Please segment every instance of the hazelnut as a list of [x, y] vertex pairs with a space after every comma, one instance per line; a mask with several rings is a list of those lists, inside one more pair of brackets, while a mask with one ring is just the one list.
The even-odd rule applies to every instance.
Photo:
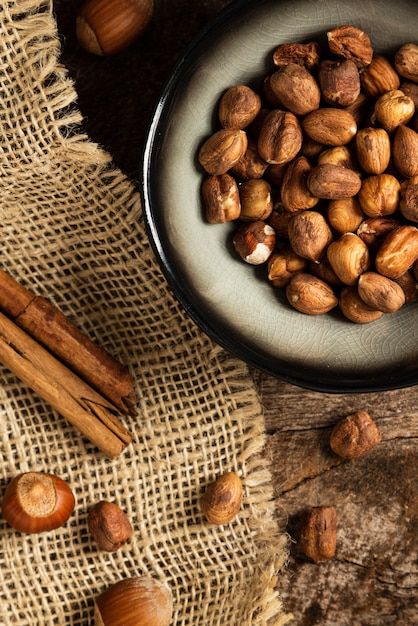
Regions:
[[374, 111], [374, 116], [381, 127], [385, 129], [388, 133], [392, 133], [397, 127], [403, 124], [407, 124], [412, 118], [415, 112], [415, 105], [413, 100], [407, 95], [398, 89], [386, 92], [378, 98], [375, 104]]
[[171, 591], [163, 584], [157, 580], [147, 576], [142, 576], [122, 579], [110, 586], [94, 600], [94, 626], [167, 626], [171, 623], [173, 610], [173, 601]]
[[206, 220], [210, 223], [215, 224], [219, 224], [235, 220], [239, 218], [241, 210], [240, 199], [238, 185], [233, 177], [226, 173], [219, 175], [213, 175], [206, 178], [202, 184], [202, 199], [205, 211]]
[[115, 552], [124, 545], [131, 538], [133, 531], [132, 527], [124, 511], [114, 503], [106, 501], [100, 501], [93, 506], [88, 515], [87, 522], [90, 533], [100, 549], [109, 552]]
[[319, 86], [311, 72], [303, 66], [296, 63], [291, 63], [284, 66], [271, 75], [270, 80], [270, 87], [274, 94], [282, 104], [282, 106], [296, 115], [301, 116], [306, 114], [318, 108], [320, 103], [321, 95]]
[[320, 63], [319, 70], [318, 79], [322, 95], [326, 104], [333, 106], [346, 107], [352, 105], [357, 99], [360, 93], [360, 77], [358, 69], [355, 63], [349, 58], [344, 60], [325, 60]]
[[376, 55], [368, 66], [360, 74], [362, 89], [367, 97], [375, 100], [377, 99], [386, 92], [399, 88], [400, 84], [400, 77], [389, 61], [384, 57], [380, 55]]
[[277, 110], [273, 110], [266, 116], [261, 127], [258, 139], [258, 151], [261, 157], [267, 162], [271, 164], [281, 164], [290, 162], [296, 156], [300, 149], [302, 144], [302, 130], [298, 119], [292, 112]]
[[270, 184], [265, 179], [251, 179], [243, 182], [239, 188], [239, 192], [241, 207], [240, 219], [245, 221], [250, 220], [250, 221], [265, 220], [269, 217], [273, 209], [273, 202]]
[[353, 232], [357, 230], [364, 219], [364, 214], [361, 208], [357, 197], [350, 197], [348, 198], [335, 199], [329, 201], [327, 209], [327, 218], [330, 225], [337, 233], [342, 234], [349, 232]]
[[383, 312], [371, 308], [361, 299], [356, 288], [352, 286], [344, 286], [340, 293], [339, 300], [339, 306], [341, 311], [346, 318], [355, 323], [362, 324], [372, 322], [380, 318], [383, 314]]
[[202, 512], [208, 522], [219, 525], [223, 525], [232, 521], [238, 514], [242, 504], [243, 492], [242, 483], [237, 473], [231, 471], [220, 476], [206, 488], [201, 500], [201, 504]]
[[418, 45], [411, 43], [406, 43], [398, 49], [395, 55], [394, 64], [397, 71], [401, 76], [415, 83], [418, 83]]
[[311, 194], [317, 198], [328, 199], [341, 199], [355, 196], [359, 192], [362, 183], [359, 175], [355, 172], [342, 166], [328, 163], [321, 163], [312, 168], [307, 178], [307, 186]]
[[2, 513], [7, 522], [18, 532], [34, 534], [56, 529], [64, 525], [74, 511], [75, 499], [72, 491], [66, 482], [57, 476], [51, 474], [39, 472], [27, 472], [14, 477], [5, 489], [2, 505]]
[[317, 163], [320, 164], [327, 164], [337, 165], [356, 172], [358, 174], [360, 173], [359, 166], [354, 155], [352, 150], [349, 147], [345, 146], [337, 146], [325, 149], [318, 154]]
[[244, 130], [236, 129], [221, 129], [213, 134], [204, 142], [199, 151], [198, 158], [201, 165], [208, 174], [217, 175], [227, 173], [242, 157], [245, 153], [248, 143], [247, 136]]
[[358, 292], [360, 297], [369, 307], [387, 314], [393, 313], [399, 310], [405, 303], [405, 295], [401, 287], [394, 281], [374, 271], [369, 271], [364, 273], [359, 277], [358, 284]]
[[314, 507], [304, 514], [299, 539], [300, 546], [305, 555], [311, 560], [317, 563], [325, 562], [329, 560], [335, 555], [337, 538], [337, 515], [335, 507], [331, 506]]
[[400, 181], [394, 176], [387, 173], [384, 173], [373, 176], [369, 176], [362, 181], [360, 190], [358, 195], [358, 199], [362, 210], [369, 217], [376, 217], [390, 215], [396, 211], [399, 205], [400, 189]]
[[332, 233], [326, 220], [322, 214], [316, 211], [307, 210], [296, 214], [288, 223], [288, 236], [291, 247], [301, 257], [315, 262], [319, 262], [326, 248], [332, 240]]
[[260, 111], [261, 107], [261, 99], [259, 95], [249, 87], [245, 85], [240, 85], [229, 88], [223, 95], [219, 104], [219, 119], [223, 128], [233, 128], [244, 129], [254, 120]]
[[345, 110], [334, 107], [322, 107], [313, 111], [304, 117], [301, 123], [304, 130], [310, 138], [319, 143], [328, 146], [338, 146], [348, 144], [354, 137], [357, 131], [357, 124], [352, 114]]
[[349, 25], [343, 25], [335, 28], [327, 33], [328, 46], [332, 53], [339, 57], [350, 59], [355, 63], [358, 68], [363, 68], [371, 63], [373, 56], [373, 51], [371, 44], [370, 37], [363, 31], [356, 27]]
[[267, 261], [275, 247], [276, 237], [274, 229], [263, 221], [257, 220], [258, 221], [245, 223], [240, 227], [233, 237], [233, 244], [240, 257], [246, 262], [252, 265], [259, 265]]
[[381, 217], [369, 218], [362, 222], [359, 226], [356, 233], [366, 244], [371, 252], [376, 252], [384, 240], [387, 234], [399, 226], [400, 224], [399, 220], [393, 217], [387, 217], [383, 216]]
[[389, 164], [391, 155], [391, 149], [390, 138], [386, 130], [382, 128], [367, 127], [359, 130], [356, 135], [355, 139], [356, 153], [358, 161], [361, 167], [366, 173], [375, 175], [383, 173], [387, 168]]
[[404, 292], [405, 298], [405, 303], [414, 302], [418, 301], [418, 285], [417, 280], [412, 269], [410, 269], [399, 277], [394, 279], [401, 287]]
[[378, 427], [367, 412], [360, 410], [340, 420], [333, 428], [330, 438], [330, 445], [332, 450], [339, 456], [345, 459], [355, 459], [368, 452], [376, 446], [381, 440], [381, 435]]
[[394, 164], [400, 175], [409, 178], [418, 175], [418, 133], [410, 127], [401, 124], [397, 129], [393, 138], [392, 153]]
[[328, 246], [327, 251], [327, 257], [330, 264], [335, 273], [342, 282], [347, 285], [355, 285], [361, 274], [369, 269], [371, 261], [367, 245], [355, 234], [351, 232], [347, 232]]
[[400, 191], [401, 197], [399, 208], [403, 216], [410, 221], [418, 223], [418, 176], [414, 176], [404, 181], [401, 185]]
[[103, 56], [116, 54], [129, 46], [142, 35], [152, 18], [154, 7], [153, 0], [125, 0], [121, 3], [117, 0], [87, 0], [79, 9], [76, 20], [76, 36], [81, 46], [88, 52]]
[[286, 288], [286, 296], [289, 303], [292, 307], [302, 313], [313, 315], [319, 315], [328, 312], [337, 306], [338, 300], [330, 286], [322, 280], [310, 274], [301, 272], [292, 277]]
[[276, 66], [281, 67], [294, 63], [301, 65], [311, 70], [315, 69], [318, 65], [320, 56], [320, 48], [318, 42], [310, 42], [305, 44], [301, 43], [287, 43], [281, 44], [273, 51], [273, 62]]
[[275, 287], [286, 287], [292, 277], [298, 272], [306, 270], [308, 263], [308, 261], [296, 254], [290, 245], [284, 245], [279, 251], [272, 254], [268, 261], [267, 267], [268, 271], [268, 278]]
[[294, 159], [288, 166], [283, 179], [280, 190], [281, 200], [285, 209], [292, 212], [312, 208], [319, 202], [319, 198], [312, 195], [307, 186], [307, 179], [308, 175], [313, 168], [306, 157], [301, 156]]
[[258, 152], [256, 140], [251, 137], [247, 136], [247, 149], [240, 159], [235, 163], [231, 169], [231, 173], [243, 180], [262, 178], [266, 170], [270, 165], [262, 159]]
[[402, 225], [388, 233], [376, 254], [375, 261], [376, 268], [379, 273], [389, 278], [394, 279], [398, 278], [410, 268], [418, 258], [418, 230], [415, 226], [409, 225]]

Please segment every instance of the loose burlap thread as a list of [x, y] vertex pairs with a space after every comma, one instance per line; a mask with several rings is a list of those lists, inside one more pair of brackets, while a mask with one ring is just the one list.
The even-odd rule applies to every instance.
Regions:
[[[70, 484], [78, 501], [73, 515], [62, 529], [38, 535], [19, 534], [0, 518], [0, 569], [2, 579], [0, 625], [85, 625], [93, 622], [93, 598], [111, 583], [128, 576], [149, 575], [167, 583], [174, 597], [173, 625], [279, 625], [287, 623], [276, 588], [277, 575], [286, 558], [287, 538], [276, 525], [270, 472], [263, 454], [265, 438], [263, 413], [246, 366], [220, 348], [194, 325], [172, 296], [152, 252], [144, 230], [140, 198], [134, 183], [113, 165], [111, 157], [82, 133], [82, 118], [75, 105], [76, 91], [59, 59], [60, 45], [51, 4], [48, 0], [0, 0], [0, 157], [1, 267], [27, 287], [53, 301], [78, 327], [128, 366], [136, 379], [139, 416], [123, 420], [134, 433], [134, 441], [118, 459], [105, 458], [94, 446], [4, 367], [0, 367], [0, 431], [1, 490], [18, 472], [43, 471], [56, 473]], [[232, 523], [219, 528], [204, 521], [198, 502], [207, 484], [224, 471], [236, 470], [243, 479], [244, 501], [241, 513]], [[103, 499], [115, 502], [125, 510], [135, 530], [132, 540], [116, 553], [100, 552], [87, 530], [87, 513], [94, 503]]]

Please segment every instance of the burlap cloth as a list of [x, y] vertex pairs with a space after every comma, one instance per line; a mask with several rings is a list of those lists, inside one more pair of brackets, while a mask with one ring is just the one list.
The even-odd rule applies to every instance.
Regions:
[[[0, 367], [1, 491], [15, 474], [29, 470], [55, 472], [70, 483], [78, 500], [74, 513], [65, 527], [42, 535], [20, 535], [0, 519], [1, 625], [92, 624], [93, 598], [111, 583], [127, 576], [147, 574], [168, 582], [174, 597], [173, 625], [237, 626], [287, 623], [275, 585], [277, 575], [286, 557], [287, 536], [276, 526], [270, 473], [262, 450], [265, 442], [263, 413], [245, 365], [220, 349], [193, 324], [170, 293], [146, 238], [137, 186], [112, 164], [112, 158], [82, 134], [74, 87], [60, 61], [60, 44], [50, 3], [46, 0], [0, 0], [0, 192], [1, 266], [27, 287], [51, 300], [95, 341], [110, 351], [131, 369], [137, 384], [139, 417], [124, 421], [135, 434], [134, 443], [115, 461], [105, 457], [4, 367]], [[226, 470], [237, 470], [244, 482], [244, 506], [237, 520], [223, 527], [210, 526], [202, 518], [198, 501], [207, 483]], [[86, 527], [87, 510], [99, 499], [115, 501], [126, 511], [134, 527], [134, 539], [117, 553], [99, 552]]]

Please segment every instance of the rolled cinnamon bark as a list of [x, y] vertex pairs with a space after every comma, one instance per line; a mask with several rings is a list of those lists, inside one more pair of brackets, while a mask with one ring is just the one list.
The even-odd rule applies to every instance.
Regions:
[[108, 353], [93, 342], [84, 334], [56, 307], [46, 299], [33, 293], [18, 283], [5, 271], [0, 269], [0, 309], [32, 337], [114, 405], [119, 411], [136, 416], [136, 398], [134, 381], [128, 369]]
[[118, 418], [118, 412], [116, 408], [52, 355], [12, 321], [0, 312], [0, 362], [72, 424], [95, 445], [110, 457], [117, 457], [132, 440], [132, 435], [123, 425]]

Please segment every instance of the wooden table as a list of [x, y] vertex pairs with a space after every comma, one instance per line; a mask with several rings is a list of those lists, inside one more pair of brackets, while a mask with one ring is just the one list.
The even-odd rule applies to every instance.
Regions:
[[[280, 576], [278, 585], [287, 610], [294, 613], [296, 626], [406, 626], [418, 624], [418, 429], [417, 388], [369, 394], [326, 394], [304, 390], [257, 371], [251, 371], [265, 411], [268, 437], [267, 450], [273, 473], [278, 521], [293, 539], [289, 565]], [[86, 132], [112, 154], [116, 164], [133, 179], [138, 179], [140, 157], [147, 128], [153, 108], [165, 82], [183, 51], [209, 20], [231, 2], [224, 0], [155, 0], [154, 22], [142, 39], [129, 50], [111, 58], [98, 58], [82, 52], [76, 42], [74, 24], [79, 0], [55, 0], [55, 7], [63, 48], [62, 60], [74, 80], [79, 96], [78, 106], [84, 115]], [[296, 542], [298, 523], [305, 508], [325, 504], [336, 506], [338, 514], [338, 545], [335, 559], [320, 565], [307, 562], [300, 553]], [[329, 437], [332, 427], [338, 419], [358, 409], [368, 410], [382, 431], [382, 443], [372, 452], [354, 462], [342, 462], [329, 449]]]

